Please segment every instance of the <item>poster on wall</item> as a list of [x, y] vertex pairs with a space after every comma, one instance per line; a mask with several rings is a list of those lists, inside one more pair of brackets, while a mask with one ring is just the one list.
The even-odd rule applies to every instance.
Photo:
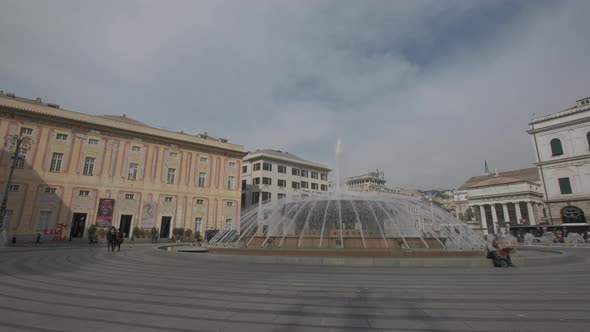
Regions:
[[156, 204], [153, 202], [146, 202], [143, 207], [141, 222], [141, 228], [150, 228], [155, 227], [155, 212]]
[[115, 203], [114, 199], [101, 198], [99, 201], [98, 213], [97, 214], [96, 225], [99, 227], [106, 227], [111, 226], [113, 215]]

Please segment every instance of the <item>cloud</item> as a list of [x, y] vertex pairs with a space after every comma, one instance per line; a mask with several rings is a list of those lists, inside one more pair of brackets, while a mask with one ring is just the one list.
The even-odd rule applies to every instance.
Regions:
[[391, 185], [418, 187], [455, 187], [470, 176], [482, 173], [484, 158], [493, 167], [503, 169], [532, 166], [534, 149], [525, 130], [533, 113], [541, 114], [559, 111], [590, 94], [590, 74], [585, 18], [590, 6], [587, 1], [422, 1], [400, 2], [359, 1], [300, 1], [284, 2], [176, 1], [172, 3], [149, 1], [106, 1], [99, 3], [71, 1], [5, 1], [0, 17], [0, 88], [31, 97], [40, 96], [74, 110], [96, 114], [123, 114], [171, 130], [209, 133], [246, 146], [247, 150], [277, 148], [332, 166], [336, 138], [343, 139], [347, 176], [361, 173], [372, 167], [384, 170]]

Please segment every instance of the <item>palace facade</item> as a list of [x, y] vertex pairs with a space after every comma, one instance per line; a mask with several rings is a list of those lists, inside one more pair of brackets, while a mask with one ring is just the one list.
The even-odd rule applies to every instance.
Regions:
[[577, 100], [575, 105], [562, 111], [533, 119], [530, 123], [528, 132], [531, 136], [535, 150], [536, 164], [541, 178], [550, 220], [552, 224], [573, 223], [586, 223], [586, 214], [590, 213], [590, 97], [582, 99]]
[[0, 92], [0, 134], [4, 141], [0, 156], [0, 182], [4, 189], [13, 160], [14, 148], [5, 137], [9, 135], [28, 136], [34, 143], [20, 151], [8, 197], [8, 206], [4, 226], [9, 236], [42, 233], [57, 229], [63, 231], [63, 236], [86, 237], [88, 225], [95, 224], [99, 227], [116, 226], [129, 235], [136, 226], [140, 228], [157, 228], [161, 237], [170, 237], [174, 228], [178, 227], [198, 231], [215, 230], [238, 222], [240, 213], [241, 170], [242, 158], [246, 155], [242, 146], [229, 143], [224, 139], [210, 137], [206, 134], [195, 135], [158, 129], [123, 116], [95, 116], [66, 110], [57, 105]]

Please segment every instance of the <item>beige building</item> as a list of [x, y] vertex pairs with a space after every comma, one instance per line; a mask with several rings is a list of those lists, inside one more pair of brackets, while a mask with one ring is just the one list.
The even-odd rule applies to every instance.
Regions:
[[586, 223], [585, 214], [590, 213], [590, 97], [582, 99], [577, 100], [575, 105], [562, 111], [533, 119], [530, 123], [528, 132], [531, 136], [535, 149], [536, 163], [542, 182], [550, 217], [553, 224], [570, 223]]
[[[4, 226], [9, 234], [55, 234], [54, 240], [68, 236], [85, 237], [89, 224], [104, 226], [112, 225], [130, 234], [135, 226], [142, 228], [158, 227], [161, 237], [170, 237], [173, 228], [178, 227], [201, 231], [219, 229], [240, 219], [240, 172], [242, 159], [246, 154], [241, 146], [205, 135], [193, 135], [154, 128], [124, 116], [96, 116], [64, 110], [57, 105], [18, 97], [0, 92], [0, 137], [17, 134], [30, 137], [35, 142], [21, 153], [22, 159], [18, 160], [8, 198], [8, 207]], [[4, 188], [7, 180], [14, 148], [5, 139], [0, 156], [0, 179]]]
[[256, 151], [247, 155], [244, 159], [244, 163], [242, 167], [242, 190], [241, 205], [245, 208], [267, 201], [285, 198], [294, 195], [299, 195], [303, 197], [328, 193], [328, 173], [332, 170], [323, 165], [311, 162], [290, 153], [274, 150], [266, 149]]
[[465, 221], [475, 229], [480, 230], [485, 234], [498, 234], [510, 224], [527, 224], [534, 225], [544, 221], [542, 191], [537, 168], [531, 168], [519, 169], [489, 173], [469, 178], [461, 187], [454, 191], [454, 197], [455, 213], [458, 218]]

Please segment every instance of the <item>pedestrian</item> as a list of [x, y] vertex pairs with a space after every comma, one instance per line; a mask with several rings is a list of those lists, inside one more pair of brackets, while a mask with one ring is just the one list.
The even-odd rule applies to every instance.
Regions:
[[114, 232], [112, 228], [109, 228], [109, 230], [107, 234], [107, 251], [111, 251], [111, 247], [114, 252], [113, 240], [114, 242]]
[[[117, 247], [117, 252], [121, 251], [120, 250], [121, 245], [123, 242], [123, 233], [119, 230], [117, 230], [115, 237], [115, 241], [114, 245], [116, 245]], [[113, 252], [114, 250], [114, 246], [113, 247]]]
[[515, 267], [511, 260], [509, 253], [506, 253], [505, 256], [499, 256], [498, 252], [509, 248], [502, 248], [495, 237], [491, 242], [486, 245], [486, 258], [492, 260], [494, 267], [502, 267], [502, 261], [504, 261], [506, 267]]
[[37, 233], [35, 244], [40, 244], [41, 234], [39, 233]]

